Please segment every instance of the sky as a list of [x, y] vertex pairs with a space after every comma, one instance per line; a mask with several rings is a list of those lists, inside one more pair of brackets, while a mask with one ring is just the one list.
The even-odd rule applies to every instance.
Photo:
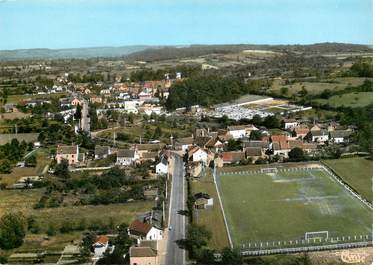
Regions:
[[173, 45], [206, 44], [306, 44], [325, 42], [337, 42], [367, 44], [373, 44], [373, 0], [0, 0], [0, 49], [55, 48], [66, 48], [137, 45]]

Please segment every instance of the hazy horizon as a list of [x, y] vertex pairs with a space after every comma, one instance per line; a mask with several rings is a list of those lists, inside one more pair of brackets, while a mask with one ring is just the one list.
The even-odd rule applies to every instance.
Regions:
[[307, 44], [330, 42], [373, 45], [373, 0], [368, 0], [331, 0], [327, 1], [323, 0], [253, 0], [249, 1], [241, 0], [232, 1], [224, 0], [217, 1], [211, 0], [160, 0], [156, 1], [146, 0], [131, 1], [107, 0], [0, 0], [0, 34], [2, 38], [0, 50], [31, 49], [62, 49], [133, 46], [174, 46], [236, 44], [266, 44], [270, 45]]
[[42, 47], [28, 48], [5, 49], [0, 49], [0, 51], [6, 51], [29, 50], [61, 50], [80, 49], [84, 49], [107, 48], [111, 48], [134, 47], [140, 47], [142, 46], [152, 48], [161, 47], [159, 48], [168, 47], [174, 47], [178, 48], [185, 47], [201, 45], [202, 46], [227, 45], [255, 45], [259, 46], [264, 45], [272, 46], [281, 45], [305, 45], [303, 46], [310, 45], [320, 44], [333, 43], [343, 44], [360, 45], [373, 46], [373, 43], [351, 43], [329, 42], [324, 42], [322, 43], [310, 43], [302, 44], [296, 43], [280, 44], [282, 43], [274, 44], [270, 44], [262, 43], [258, 44], [248, 43], [231, 43], [209, 44], [205, 44], [201, 43], [189, 44], [181, 45], [183, 44], [175, 45], [156, 45], [136, 44], [130, 45], [108, 46], [97, 46], [77, 47], [55, 48]]

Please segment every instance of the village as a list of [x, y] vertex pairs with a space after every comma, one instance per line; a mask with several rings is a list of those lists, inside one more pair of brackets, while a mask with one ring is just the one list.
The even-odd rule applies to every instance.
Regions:
[[[135, 60], [119, 58], [61, 59], [0, 62], [0, 264], [124, 264], [139, 265], [188, 264], [205, 265], [208, 259], [212, 265], [226, 264], [230, 260], [238, 259], [236, 264], [270, 264], [275, 254], [289, 261], [282, 264], [303, 264], [303, 259], [325, 260], [325, 264], [333, 264], [322, 251], [338, 251], [371, 247], [371, 235], [366, 234], [371, 208], [371, 133], [369, 96], [373, 88], [373, 79], [368, 76], [358, 76], [354, 71], [361, 68], [359, 45], [356, 57], [319, 59], [319, 53], [303, 56], [297, 46], [273, 51], [244, 49], [240, 46], [226, 52], [195, 56], [193, 52], [189, 59], [152, 59], [142, 60], [142, 55]], [[3, 239], [2, 226], [20, 232], [10, 239]], [[302, 76], [295, 70], [294, 61], [304, 66]], [[322, 61], [326, 69], [320, 70], [318, 60]], [[353, 221], [359, 217], [359, 226]]]
[[[32, 142], [34, 151], [42, 149], [55, 150], [51, 157], [51, 163], [46, 164], [43, 174], [34, 176], [23, 176], [4, 188], [8, 189], [31, 189], [39, 187], [41, 182], [45, 181], [45, 171], [52, 176], [63, 167], [73, 174], [77, 172], [106, 172], [116, 167], [130, 172], [139, 167], [144, 167], [143, 176], [136, 179], [139, 183], [146, 179], [145, 184], [141, 184], [142, 193], [138, 199], [155, 201], [158, 206], [138, 216], [128, 226], [128, 236], [136, 240], [128, 252], [130, 264], [161, 264], [165, 250], [158, 247], [163, 245], [165, 230], [173, 228], [167, 223], [165, 205], [169, 205], [167, 194], [167, 186], [173, 173], [173, 160], [175, 155], [183, 158], [187, 177], [196, 180], [205, 175], [209, 168], [220, 168], [229, 165], [238, 165], [261, 164], [315, 160], [325, 157], [338, 157], [350, 144], [356, 131], [355, 126], [343, 126], [333, 121], [317, 121], [313, 119], [295, 118], [294, 112], [283, 112], [282, 117], [277, 114], [263, 114], [253, 109], [248, 116], [241, 116], [237, 113], [251, 110], [237, 108], [235, 113], [230, 109], [237, 105], [233, 103], [215, 107], [217, 111], [227, 110], [228, 118], [238, 121], [245, 119], [256, 123], [242, 123], [225, 126], [219, 123], [223, 115], [210, 115], [217, 121], [211, 126], [189, 129], [190, 133], [185, 132], [183, 137], [176, 137], [171, 133], [166, 141], [156, 137], [146, 138], [142, 133], [136, 136], [134, 141], [124, 142], [117, 131], [121, 128], [144, 124], [160, 117], [189, 116], [188, 110], [178, 109], [174, 112], [168, 112], [162, 105], [169, 95], [169, 90], [173, 83], [182, 81], [182, 73], [178, 72], [175, 79], [169, 79], [167, 74], [163, 80], [140, 82], [116, 82], [106, 89], [99, 83], [80, 84], [68, 81], [68, 73], [54, 80], [55, 86], [36, 88], [36, 94], [30, 99], [24, 98], [16, 104], [5, 104], [3, 118], [12, 113], [19, 112], [28, 112], [39, 109], [47, 120], [59, 120], [63, 124], [71, 126], [76, 135], [83, 134], [95, 143], [89, 146], [76, 144], [69, 145], [60, 143], [55, 146], [39, 136]], [[94, 263], [113, 252], [116, 246], [110, 243], [112, 235], [107, 234], [98, 234], [91, 244], [91, 256]], [[194, 208], [201, 209], [212, 207], [214, 201], [209, 193], [194, 193]], [[191, 111], [197, 113], [196, 120], [203, 120], [210, 110], [195, 106]], [[10, 255], [9, 260], [31, 259], [33, 254], [22, 253]], [[267, 102], [274, 99], [257, 99], [252, 102], [238, 104], [257, 104], [262, 101]], [[52, 104], [57, 104], [58, 111], [50, 113], [48, 107]], [[26, 161], [18, 161], [17, 166], [24, 167]], [[76, 256], [79, 251], [73, 249], [69, 255]], [[48, 95], [58, 95], [58, 100], [48, 97]], [[97, 129], [91, 130], [93, 118]], [[122, 202], [129, 202], [135, 199], [128, 197]], [[13, 132], [16, 137], [22, 127]]]

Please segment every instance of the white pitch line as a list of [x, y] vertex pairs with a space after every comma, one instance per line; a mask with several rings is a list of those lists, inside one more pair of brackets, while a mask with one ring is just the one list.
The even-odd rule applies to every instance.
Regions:
[[226, 228], [227, 233], [230, 246], [233, 250], [233, 245], [229, 229], [227, 221], [223, 207], [221, 198], [219, 190], [216, 179], [216, 165], [214, 165], [213, 177], [215, 186], [216, 188], [217, 193], [220, 205], [223, 215], [223, 217]]

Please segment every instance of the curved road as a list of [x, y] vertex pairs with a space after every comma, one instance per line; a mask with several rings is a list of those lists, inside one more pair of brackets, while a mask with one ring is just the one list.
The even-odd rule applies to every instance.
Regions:
[[181, 239], [185, 239], [186, 216], [178, 213], [178, 211], [182, 210], [186, 210], [185, 204], [186, 200], [185, 181], [184, 174], [185, 176], [184, 164], [182, 158], [178, 155], [174, 154], [174, 165], [172, 177], [169, 218], [169, 226], [172, 229], [168, 231], [167, 253], [166, 256], [166, 265], [185, 265], [185, 258], [186, 254], [184, 249], [179, 248], [177, 241]]

